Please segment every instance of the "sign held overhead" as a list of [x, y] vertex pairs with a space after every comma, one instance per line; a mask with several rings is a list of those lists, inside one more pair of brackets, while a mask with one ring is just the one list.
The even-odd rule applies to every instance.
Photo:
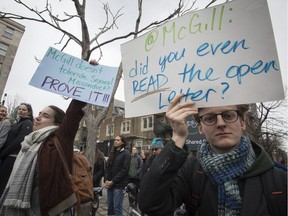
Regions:
[[191, 100], [196, 101], [198, 107], [203, 107], [260, 102], [284, 99], [284, 92], [272, 25], [266, 0], [236, 0], [206, 9], [192, 12], [162, 25], [138, 38], [121, 45], [121, 51], [124, 75], [125, 97], [125, 118], [165, 112], [171, 100], [180, 93], [185, 93], [184, 100]]

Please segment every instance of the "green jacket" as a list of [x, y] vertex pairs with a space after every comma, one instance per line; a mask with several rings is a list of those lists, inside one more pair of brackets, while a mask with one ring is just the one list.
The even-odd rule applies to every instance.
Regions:
[[[171, 140], [154, 160], [149, 170], [144, 176], [141, 182], [139, 198], [139, 207], [143, 213], [150, 215], [164, 216], [173, 215], [174, 211], [184, 202], [189, 210], [194, 206], [194, 199], [193, 194], [198, 190], [201, 197], [199, 201], [200, 205], [196, 210], [194, 215], [207, 216], [213, 216], [217, 215], [218, 208], [217, 193], [217, 186], [213, 184], [206, 174], [204, 173], [200, 183], [195, 177], [195, 173], [199, 170], [200, 165], [196, 158], [187, 158], [188, 153], [187, 150], [176, 147], [174, 142]], [[241, 216], [256, 216], [271, 215], [269, 211], [267, 202], [265, 197], [261, 180], [261, 175], [269, 170], [274, 169], [272, 161], [262, 147], [252, 142], [253, 149], [257, 157], [256, 161], [253, 165], [238, 181], [240, 193], [242, 200]], [[286, 192], [278, 197], [279, 201], [280, 215], [286, 215], [287, 208], [287, 187], [287, 176], [285, 172], [280, 171], [280, 176], [286, 184], [283, 188], [286, 188]]]

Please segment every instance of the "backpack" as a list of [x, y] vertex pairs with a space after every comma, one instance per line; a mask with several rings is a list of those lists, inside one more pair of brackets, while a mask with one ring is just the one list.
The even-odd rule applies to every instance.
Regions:
[[72, 171], [72, 176], [70, 173], [67, 162], [65, 158], [63, 150], [59, 142], [58, 138], [54, 135], [54, 142], [57, 149], [62, 160], [66, 171], [71, 181], [72, 187], [76, 196], [77, 200], [77, 205], [78, 213], [80, 210], [80, 205], [84, 203], [86, 203], [92, 200], [93, 198], [93, 180], [92, 169], [85, 155], [80, 152], [75, 152], [75, 150], [73, 154]]
[[74, 182], [75, 187], [73, 186], [74, 191], [76, 192], [77, 200], [79, 202], [82, 204], [91, 201], [93, 198], [93, 180], [92, 169], [85, 155], [80, 152], [74, 152], [73, 157], [73, 162], [72, 166], [73, 170], [72, 173], [73, 181], [72, 186]]
[[[260, 177], [265, 198], [266, 198], [268, 209], [271, 215], [276, 215], [287, 216], [287, 178], [282, 178], [286, 173], [283, 174], [283, 171], [280, 171], [280, 169], [274, 166], [274, 167], [266, 172], [262, 173]], [[195, 157], [193, 163], [193, 181], [194, 185], [192, 193], [192, 203], [190, 206], [186, 206], [186, 215], [194, 215], [196, 209], [200, 206], [201, 202], [201, 196], [204, 190], [204, 186], [207, 179], [199, 162], [198, 163]]]

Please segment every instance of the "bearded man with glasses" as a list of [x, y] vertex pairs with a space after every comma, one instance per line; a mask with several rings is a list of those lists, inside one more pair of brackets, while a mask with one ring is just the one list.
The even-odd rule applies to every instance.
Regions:
[[[243, 216], [282, 215], [287, 215], [287, 175], [284, 171], [274, 167], [273, 162], [262, 147], [242, 134], [246, 128], [245, 117], [249, 109], [249, 105], [237, 105], [201, 108], [197, 109], [196, 102], [180, 100], [185, 96], [181, 94], [171, 101], [167, 111], [166, 116], [173, 130], [172, 139], [167, 143], [162, 151], [154, 160], [149, 170], [142, 179], [139, 197], [139, 206], [142, 212], [151, 215], [173, 215], [175, 209], [185, 203], [187, 215], [214, 216], [239, 215]], [[207, 142], [200, 145], [196, 157], [188, 157], [188, 149], [185, 143], [188, 134], [188, 130], [184, 120], [192, 114], [198, 123], [198, 129], [200, 133], [205, 135]]]

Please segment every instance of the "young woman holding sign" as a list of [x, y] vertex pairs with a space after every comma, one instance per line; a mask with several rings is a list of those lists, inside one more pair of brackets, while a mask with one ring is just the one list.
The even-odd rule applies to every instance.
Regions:
[[[72, 99], [66, 113], [56, 106], [51, 105], [43, 109], [34, 120], [33, 132], [26, 136], [24, 140], [21, 144], [22, 147], [16, 159], [11, 175], [0, 200], [0, 215], [39, 215], [43, 216], [72, 215], [71, 209], [77, 201], [70, 179], [66, 172], [65, 167], [55, 145], [55, 138], [58, 139], [62, 148], [65, 153], [66, 160], [71, 172], [74, 146], [73, 145], [74, 139], [79, 127], [79, 123], [84, 115], [83, 109], [87, 103]], [[97, 64], [96, 60], [89, 63], [92, 64]]]

